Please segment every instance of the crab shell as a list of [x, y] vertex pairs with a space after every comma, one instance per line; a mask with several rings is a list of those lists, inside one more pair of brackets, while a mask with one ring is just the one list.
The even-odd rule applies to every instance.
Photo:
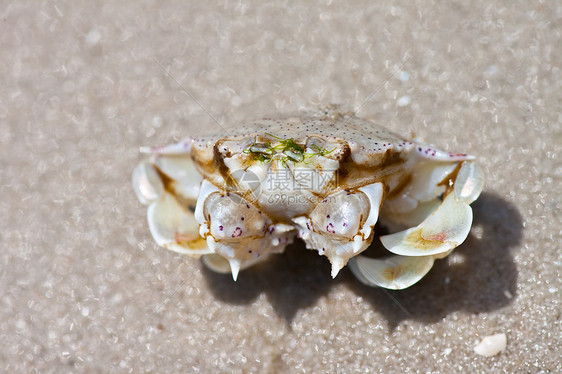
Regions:
[[[154, 239], [160, 246], [180, 253], [203, 257], [203, 263], [216, 272], [231, 272], [235, 281], [239, 271], [264, 260], [272, 253], [280, 253], [298, 235], [308, 247], [329, 258], [332, 265], [332, 278], [349, 262], [352, 272], [363, 284], [401, 290], [417, 282], [430, 270], [435, 259], [443, 258], [466, 239], [472, 223], [472, 211], [469, 205], [479, 196], [484, 184], [482, 173], [472, 156], [444, 151], [423, 143], [407, 140], [369, 121], [346, 115], [296, 115], [279, 118], [268, 118], [243, 124], [231, 133], [201, 138], [193, 137], [169, 146], [141, 149], [150, 157], [138, 165], [133, 174], [133, 186], [140, 201], [148, 205], [148, 223]], [[382, 258], [370, 258], [360, 255], [373, 241], [375, 224], [379, 220], [394, 233], [379, 238], [389, 255]]]

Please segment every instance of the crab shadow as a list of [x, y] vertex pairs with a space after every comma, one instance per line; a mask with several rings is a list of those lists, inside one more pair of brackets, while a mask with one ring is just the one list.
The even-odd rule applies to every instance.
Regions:
[[268, 261], [253, 267], [240, 273], [237, 281], [233, 282], [231, 275], [214, 273], [203, 266], [202, 271], [214, 296], [220, 300], [234, 304], [249, 304], [261, 294], [265, 293], [275, 312], [289, 323], [291, 322], [298, 311], [314, 305], [321, 296], [328, 294], [331, 288], [341, 280], [332, 280], [330, 276], [330, 265], [326, 258], [320, 256], [314, 251], [306, 250], [304, 243], [299, 240], [292, 244], [280, 255], [273, 255]]
[[438, 321], [454, 311], [464, 311], [475, 314], [494, 310], [509, 304], [516, 296], [517, 271], [510, 250], [520, 243], [522, 235], [522, 219], [516, 208], [497, 195], [484, 192], [473, 206], [474, 217], [473, 226], [478, 235], [471, 234], [463, 244], [454, 253], [444, 260], [438, 260], [428, 275], [414, 286], [404, 290], [394, 291], [364, 286], [356, 280], [347, 268], [343, 269], [334, 281], [330, 276], [330, 266], [324, 257], [318, 256], [315, 251], [305, 250], [304, 244], [299, 241], [288, 247], [284, 254], [273, 256], [271, 260], [241, 273], [237, 282], [233, 282], [230, 275], [216, 274], [204, 268], [203, 274], [213, 295], [220, 300], [234, 304], [248, 304], [264, 293], [277, 314], [290, 323], [298, 311], [314, 305], [320, 297], [328, 294], [334, 285], [343, 284], [372, 305], [387, 321], [389, 328], [394, 329], [402, 320], [411, 319], [429, 323]]

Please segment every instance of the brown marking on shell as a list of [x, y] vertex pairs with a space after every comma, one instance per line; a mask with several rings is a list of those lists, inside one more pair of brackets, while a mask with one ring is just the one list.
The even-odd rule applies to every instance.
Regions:
[[210, 157], [205, 157], [207, 149], [202, 149], [202, 150], [193, 148], [191, 153], [191, 157], [195, 165], [202, 175], [207, 178], [215, 173], [215, 157], [209, 158]]
[[408, 185], [412, 180], [412, 174], [407, 174], [402, 177], [399, 181], [396, 187], [391, 191], [389, 193], [387, 196], [388, 199], [391, 199], [399, 195]]
[[374, 163], [370, 166], [363, 164], [359, 164], [353, 161], [350, 150], [344, 154], [344, 156], [340, 163], [340, 167], [337, 172], [338, 182], [341, 185], [347, 187], [359, 187], [377, 182], [384, 183], [393, 176], [403, 171], [402, 165], [407, 162], [401, 151], [389, 149], [384, 154], [373, 154], [371, 158], [380, 158], [379, 162]]
[[462, 166], [463, 162], [459, 162], [453, 171], [445, 177], [442, 181], [437, 184], [437, 186], [445, 186], [446, 190], [444, 194], [444, 197], [448, 195], [454, 188], [454, 184], [458, 175], [459, 172]]
[[224, 155], [219, 151], [220, 142], [218, 142], [213, 146], [214, 162], [215, 170], [217, 170], [224, 179], [229, 187], [235, 186], [236, 184], [233, 185], [233, 180], [230, 172], [224, 161]]
[[374, 166], [377, 170], [386, 169], [391, 167], [392, 166], [403, 164], [406, 160], [402, 157], [402, 153], [400, 151], [396, 151], [391, 149], [388, 149], [384, 154], [380, 163]]
[[348, 144], [344, 144], [339, 161], [340, 163], [338, 170], [336, 172], [336, 177], [339, 183], [343, 183], [349, 175], [354, 168], [355, 164], [352, 159], [351, 154], [351, 150]]
[[[195, 166], [201, 175], [210, 182], [219, 188], [224, 189], [225, 181], [223, 174], [221, 171], [223, 166], [226, 167], [223, 159], [218, 151], [218, 148], [210, 141], [201, 146], [192, 148], [191, 157]], [[217, 153], [219, 154], [217, 158]]]
[[176, 184], [177, 182], [172, 179], [161, 170], [156, 164], [152, 163], [152, 165], [158, 174], [164, 186], [164, 190], [170, 194], [173, 198], [177, 200], [181, 207], [188, 208], [192, 206], [193, 202], [183, 198], [180, 194], [176, 193]]
[[170, 193], [175, 196], [175, 192], [174, 181], [169, 177], [154, 163], [152, 163], [152, 165], [158, 174], [163, 184], [164, 188], [164, 190]]

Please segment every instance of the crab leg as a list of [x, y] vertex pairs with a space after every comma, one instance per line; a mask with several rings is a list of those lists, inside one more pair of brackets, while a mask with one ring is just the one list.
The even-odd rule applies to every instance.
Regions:
[[[231, 273], [234, 281], [236, 281], [240, 271], [248, 268], [258, 263], [265, 261], [271, 254], [282, 252], [286, 245], [290, 244], [293, 240], [295, 233], [292, 229], [293, 232], [283, 236], [282, 240], [275, 240], [268, 234], [261, 238], [252, 237], [243, 239], [236, 241], [216, 240], [211, 236], [207, 236], [207, 246], [216, 253], [203, 256], [203, 263], [211, 270], [220, 273]], [[279, 239], [279, 232], [277, 236]]]
[[161, 198], [164, 191], [164, 186], [162, 181], [156, 170], [150, 162], [145, 161], [136, 166], [132, 175], [132, 185], [135, 193], [138, 199], [142, 204], [147, 205]]
[[170, 193], [164, 192], [161, 198], [153, 203], [149, 206], [147, 215], [149, 228], [157, 244], [165, 248], [182, 254], [197, 255], [212, 253], [207, 246], [205, 242], [199, 235], [199, 225], [195, 219], [193, 214], [187, 207], [183, 205]]
[[374, 259], [360, 255], [353, 258], [349, 261], [349, 266], [355, 277], [368, 286], [377, 286], [395, 290], [407, 288], [416, 283], [430, 270], [433, 265], [434, 260], [433, 256], [417, 257], [398, 256], [394, 255], [379, 259]]
[[396, 254], [404, 256], [423, 256], [434, 255], [446, 252], [460, 245], [466, 238], [470, 230], [472, 219], [472, 210], [469, 205], [462, 201], [457, 201], [456, 197], [454, 193], [449, 193], [444, 199], [442, 203], [437, 210], [417, 226], [403, 231], [388, 235], [381, 236], [380, 239], [385, 248]]
[[[188, 206], [193, 201], [193, 196], [198, 190], [198, 182], [194, 168], [190, 166], [192, 159], [175, 157], [169, 159], [162, 157], [140, 163], [135, 169], [132, 177], [133, 187], [138, 198], [143, 204], [149, 204], [147, 217], [150, 230], [157, 244], [174, 251], [185, 254], [198, 255], [210, 252], [205, 243], [199, 236], [199, 226]], [[170, 179], [166, 187], [163, 178]]]
[[194, 205], [199, 193], [199, 189], [202, 181], [202, 177], [195, 167], [191, 157], [184, 155], [174, 155], [168, 156], [153, 157], [152, 162], [154, 166], [166, 179], [168, 190], [172, 190], [174, 194], [190, 203], [189, 204]]
[[[425, 196], [414, 193], [420, 189], [411, 186], [406, 197], [415, 199], [418, 203], [415, 209], [401, 213], [395, 211], [390, 219], [397, 223], [422, 222], [415, 227], [389, 235], [381, 236], [381, 241], [388, 250], [396, 254], [380, 259], [368, 258], [360, 255], [350, 259], [350, 267], [355, 276], [364, 284], [392, 289], [401, 289], [409, 287], [421, 279], [431, 268], [435, 259], [444, 258], [466, 239], [472, 222], [472, 210], [469, 205], [479, 196], [484, 184], [482, 171], [477, 164], [466, 160], [460, 167], [442, 202], [436, 198], [428, 200], [434, 192]], [[440, 179], [447, 167], [438, 166], [432, 170], [433, 175], [425, 180], [419, 179], [415, 181], [418, 185], [424, 185], [428, 187], [435, 185], [434, 181]]]
[[468, 204], [470, 204], [478, 198], [484, 186], [484, 178], [482, 169], [476, 162], [464, 162], [460, 170], [454, 183], [454, 193], [458, 200], [463, 201]]
[[417, 226], [438, 209], [442, 202], [439, 198], [435, 198], [426, 202], [420, 203], [413, 209], [405, 213], [389, 212], [383, 205], [383, 209], [381, 213], [381, 223], [386, 227], [393, 231], [400, 231], [405, 228]]
[[406, 256], [418, 256], [439, 255], [450, 251], [462, 243], [468, 235], [472, 222], [472, 210], [469, 205], [478, 197], [483, 187], [482, 170], [474, 162], [463, 162], [454, 181], [453, 188], [448, 190], [440, 206], [430, 215], [418, 225], [412, 228], [389, 235], [381, 236], [380, 240], [387, 249], [396, 254]]
[[414, 171], [410, 175], [410, 182], [398, 193], [391, 192], [389, 197], [384, 201], [383, 212], [392, 221], [395, 214], [407, 214], [419, 205], [436, 199], [446, 191], [447, 186], [442, 182], [458, 167], [458, 163], [432, 163], [426, 161], [415, 167]]

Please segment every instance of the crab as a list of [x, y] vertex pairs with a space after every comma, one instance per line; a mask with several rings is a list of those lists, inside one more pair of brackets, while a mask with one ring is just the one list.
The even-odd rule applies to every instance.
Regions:
[[[466, 239], [472, 224], [471, 203], [478, 198], [484, 183], [483, 174], [473, 157], [463, 153], [451, 153], [420, 141], [405, 139], [370, 121], [334, 111], [267, 118], [239, 125], [233, 132], [203, 137], [191, 136], [180, 142], [166, 146], [140, 149], [149, 156], [134, 169], [132, 181], [138, 199], [148, 206], [148, 225], [156, 244], [173, 251], [202, 258], [203, 263], [214, 272], [231, 273], [235, 281], [240, 271], [263, 261], [275, 253], [279, 253], [298, 236], [307, 247], [330, 259], [332, 278], [347, 264], [355, 276], [364, 284], [392, 289], [404, 289], [418, 282], [431, 268], [435, 260], [444, 258]], [[388, 253], [385, 257], [373, 258], [361, 254], [374, 241], [377, 221], [391, 232], [378, 238]]]

